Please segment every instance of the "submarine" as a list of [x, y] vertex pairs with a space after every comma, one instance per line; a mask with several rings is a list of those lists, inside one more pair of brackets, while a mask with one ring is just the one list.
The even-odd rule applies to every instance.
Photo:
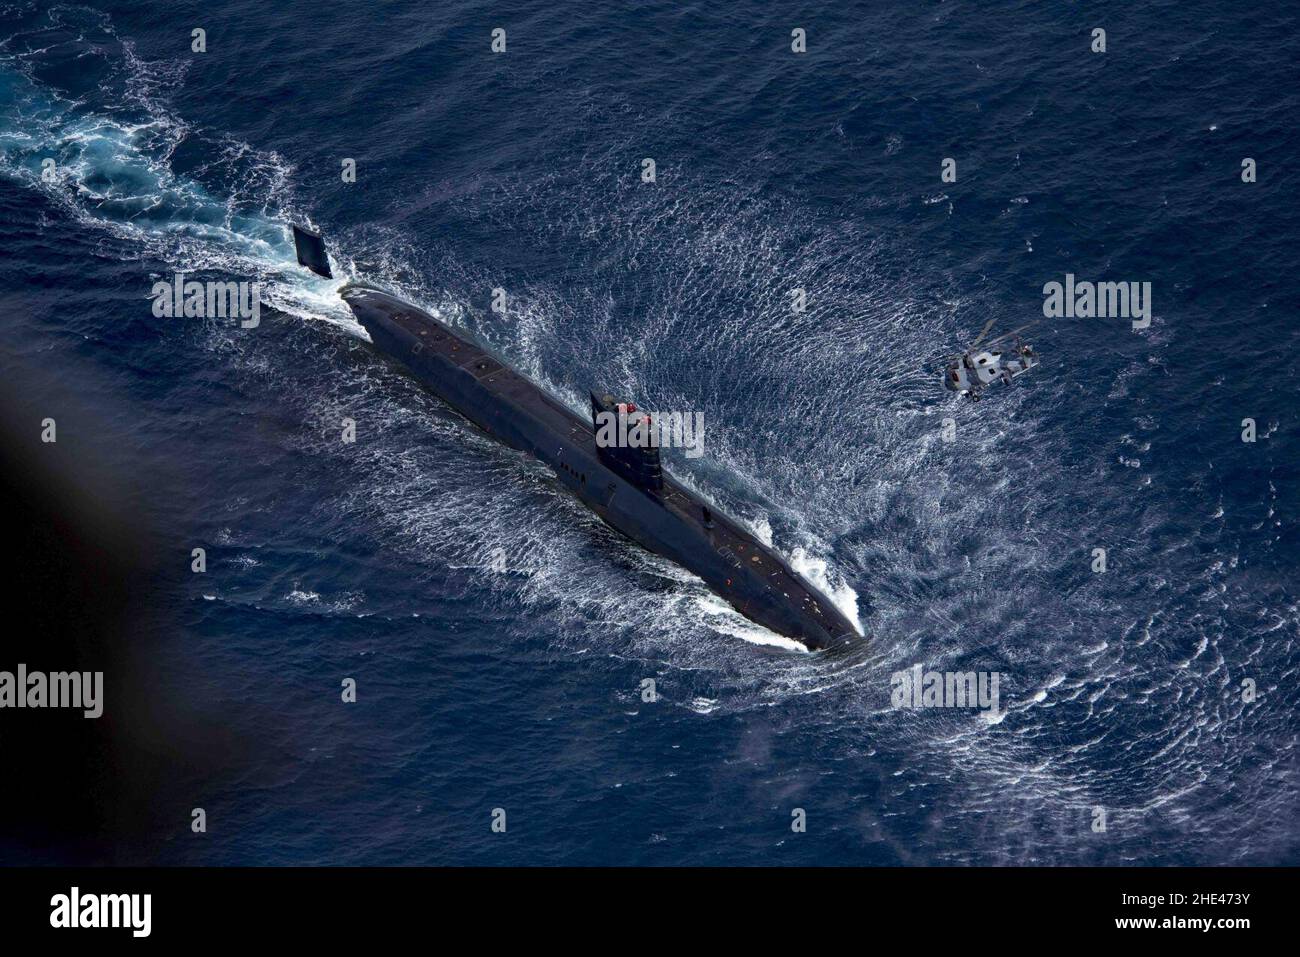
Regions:
[[[553, 471], [559, 482], [611, 527], [650, 551], [667, 558], [698, 576], [743, 616], [814, 651], [854, 644], [863, 639], [848, 618], [779, 556], [740, 525], [674, 479], [663, 469], [657, 445], [598, 444], [599, 425], [615, 416], [622, 436], [636, 406], [604, 391], [591, 391], [591, 421], [579, 416], [545, 390], [465, 335], [417, 306], [376, 287], [350, 281], [339, 292], [380, 353], [399, 364], [424, 387], [481, 430], [510, 447], [530, 453]], [[326, 278], [334, 278], [320, 233], [292, 225], [298, 263]]]

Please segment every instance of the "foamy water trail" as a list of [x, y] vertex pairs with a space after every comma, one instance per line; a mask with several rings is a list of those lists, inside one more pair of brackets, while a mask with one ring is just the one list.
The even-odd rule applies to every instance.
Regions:
[[[193, 133], [186, 125], [163, 111], [155, 111], [135, 121], [83, 111], [24, 73], [20, 62], [0, 59], [0, 174], [42, 193], [83, 228], [120, 240], [125, 255], [160, 260], [179, 272], [212, 272], [227, 278], [263, 283], [263, 304], [300, 318], [325, 320], [359, 333], [360, 328], [336, 293], [348, 277], [325, 280], [300, 268], [296, 262], [287, 209], [250, 208], [248, 203], [213, 194], [198, 181], [175, 173], [170, 162], [178, 145]], [[286, 181], [291, 171], [274, 155], [260, 160], [279, 166], [274, 175]]]

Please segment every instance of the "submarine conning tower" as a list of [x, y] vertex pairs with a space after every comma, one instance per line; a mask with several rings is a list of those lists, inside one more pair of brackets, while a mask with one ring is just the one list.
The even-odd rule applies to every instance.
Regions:
[[650, 415], [639, 411], [633, 403], [621, 401], [611, 394], [591, 392], [591, 405], [597, 457], [609, 468], [631, 483], [647, 492], [657, 495], [662, 492], [664, 483], [657, 437]]

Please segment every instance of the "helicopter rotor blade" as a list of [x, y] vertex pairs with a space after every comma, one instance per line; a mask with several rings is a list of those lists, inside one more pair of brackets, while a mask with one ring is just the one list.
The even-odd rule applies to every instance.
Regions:
[[1034, 320], [1009, 332], [999, 336], [994, 339], [989, 341], [986, 346], [990, 346], [1008, 339], [1029, 328], [1036, 324], [1040, 320]]
[[976, 338], [967, 349], [972, 349], [976, 347], [988, 332], [996, 320], [996, 317], [989, 320]]

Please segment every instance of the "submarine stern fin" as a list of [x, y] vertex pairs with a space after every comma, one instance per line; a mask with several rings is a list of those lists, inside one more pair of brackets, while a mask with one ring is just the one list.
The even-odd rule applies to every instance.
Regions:
[[304, 266], [323, 278], [333, 279], [324, 243], [321, 235], [294, 224], [292, 228], [297, 258], [300, 265]]

